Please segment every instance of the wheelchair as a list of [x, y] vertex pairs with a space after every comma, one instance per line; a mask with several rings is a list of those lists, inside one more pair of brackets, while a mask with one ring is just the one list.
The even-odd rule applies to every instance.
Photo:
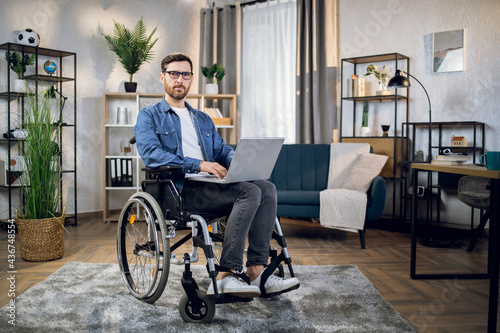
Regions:
[[[171, 179], [161, 179], [160, 174], [171, 174], [181, 167], [164, 166], [157, 168], [143, 168], [147, 175], [141, 183], [142, 192], [137, 192], [130, 197], [121, 211], [118, 223], [117, 240], [118, 260], [122, 277], [130, 293], [139, 300], [152, 304], [159, 299], [165, 288], [169, 275], [170, 264], [185, 265], [181, 283], [185, 293], [181, 298], [178, 308], [180, 315], [186, 323], [208, 323], [214, 318], [216, 304], [236, 302], [250, 302], [252, 298], [241, 298], [225, 294], [218, 294], [216, 279], [218, 271], [224, 270], [219, 264], [220, 255], [224, 238], [225, 216], [219, 216], [197, 212], [188, 212], [183, 210], [183, 200]], [[282, 277], [286, 276], [283, 263], [287, 266], [291, 277], [295, 276], [279, 220], [277, 217], [272, 237], [281, 248], [280, 254], [276, 247], [270, 248], [270, 261], [263, 274], [264, 282], [271, 273]], [[202, 249], [207, 262], [206, 267], [214, 287], [214, 296], [209, 296], [198, 287], [189, 266], [199, 260], [198, 248]], [[189, 241], [193, 244], [191, 253], [184, 253], [183, 258], [178, 258], [174, 252]], [[280, 293], [266, 294], [261, 286], [261, 297], [270, 298], [278, 297]], [[174, 242], [178, 230], [187, 230], [186, 236]], [[297, 285], [289, 290], [296, 289], [301, 285]]]

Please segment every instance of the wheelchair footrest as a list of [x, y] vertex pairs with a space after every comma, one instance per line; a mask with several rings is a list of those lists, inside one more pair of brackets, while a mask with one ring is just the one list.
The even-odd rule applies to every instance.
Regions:
[[237, 297], [227, 294], [220, 294], [212, 296], [215, 298], [215, 303], [218, 304], [230, 303], [241, 302], [249, 302], [253, 300], [253, 298], [243, 298]]
[[284, 293], [286, 293], [297, 289], [300, 287], [300, 283], [296, 285], [289, 288], [285, 290], [283, 290], [279, 292], [271, 293], [267, 294], [263, 293], [260, 295], [260, 298], [269, 298], [276, 297]]

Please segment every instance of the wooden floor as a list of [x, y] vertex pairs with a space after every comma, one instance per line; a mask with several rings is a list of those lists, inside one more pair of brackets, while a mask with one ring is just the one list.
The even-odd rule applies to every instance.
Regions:
[[[319, 225], [307, 221], [289, 220], [282, 220], [282, 227], [286, 237], [290, 253], [295, 265], [340, 265], [349, 264], [356, 265], [372, 283], [382, 296], [386, 300], [419, 332], [485, 332], [487, 325], [488, 291], [489, 282], [485, 280], [412, 280], [409, 276], [410, 246], [410, 236], [406, 233], [377, 229], [368, 229], [366, 233], [366, 250], [360, 249], [359, 238], [357, 234], [323, 228]], [[115, 246], [116, 223], [104, 223], [99, 214], [79, 215], [78, 227], [67, 227], [71, 237], [66, 234], [66, 253], [63, 259], [41, 263], [22, 261], [16, 245], [15, 278], [15, 292], [17, 296], [44, 279], [66, 263], [74, 261], [90, 263], [117, 263]], [[485, 238], [481, 238], [473, 254], [465, 252], [466, 245], [453, 249], [439, 249], [419, 246], [417, 273], [442, 271], [453, 272], [484, 272], [486, 265], [487, 242]], [[3, 253], [0, 257], [0, 307], [10, 302], [8, 275], [9, 270], [7, 259], [8, 240], [6, 231], [0, 230], [0, 249]]]

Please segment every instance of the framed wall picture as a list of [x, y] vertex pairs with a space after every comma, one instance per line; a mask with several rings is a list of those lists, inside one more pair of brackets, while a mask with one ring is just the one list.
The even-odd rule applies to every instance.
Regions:
[[464, 39], [464, 29], [457, 30], [433, 33], [433, 72], [436, 73], [449, 72], [464, 71], [464, 56], [465, 52]]

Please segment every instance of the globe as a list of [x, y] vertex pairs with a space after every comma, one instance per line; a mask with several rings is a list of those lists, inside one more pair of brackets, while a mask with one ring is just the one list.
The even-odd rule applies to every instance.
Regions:
[[52, 61], [49, 60], [44, 63], [44, 70], [50, 75], [54, 74], [57, 68], [57, 65]]

